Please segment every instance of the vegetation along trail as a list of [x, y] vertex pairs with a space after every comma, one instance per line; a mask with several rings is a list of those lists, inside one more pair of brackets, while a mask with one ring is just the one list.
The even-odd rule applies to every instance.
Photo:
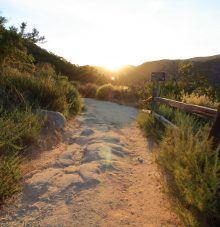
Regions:
[[77, 117], [68, 124], [65, 133], [65, 140], [62, 148], [56, 148], [55, 155], [48, 161], [41, 157], [38, 161], [42, 164], [24, 177], [24, 186], [21, 195], [12, 207], [8, 208], [0, 219], [0, 226], [110, 226], [179, 226], [178, 220], [171, 210], [168, 200], [162, 192], [157, 168], [153, 158], [150, 145], [137, 126], [135, 121], [138, 110], [134, 108], [116, 104], [110, 102], [96, 101], [92, 99], [85, 99], [86, 111]]

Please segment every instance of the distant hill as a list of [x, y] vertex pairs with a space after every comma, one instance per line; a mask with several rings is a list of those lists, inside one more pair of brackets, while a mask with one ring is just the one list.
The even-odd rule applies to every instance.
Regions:
[[202, 57], [198, 57], [189, 59], [179, 60], [180, 59], [175, 60], [171, 60], [165, 59], [156, 61], [146, 62], [138, 66], [130, 66], [123, 70], [118, 74], [119, 82], [119, 83], [132, 84], [137, 83], [141, 83], [144, 81], [150, 80], [151, 74], [151, 72], [156, 71], [163, 71], [167, 72], [168, 78], [178, 78], [178, 71], [180, 63], [188, 62], [192, 62], [194, 66], [195, 72], [206, 77], [211, 84], [219, 84], [220, 86], [220, 55], [214, 55], [216, 56]]
[[214, 60], [220, 58], [220, 54], [218, 55], [210, 56], [200, 57], [196, 57], [188, 59], [185, 60], [196, 61], [205, 61]]
[[82, 83], [94, 83], [101, 84], [106, 83], [110, 80], [106, 76], [100, 73], [95, 67], [87, 65], [83, 66], [79, 66], [71, 63], [62, 57], [56, 55], [51, 52], [49, 52], [46, 50], [33, 43], [29, 42], [28, 41], [25, 45], [29, 54], [31, 54], [34, 58], [35, 64], [42, 63], [47, 63], [51, 64], [54, 68], [57, 74], [61, 74], [66, 76], [71, 80], [78, 81]]
[[220, 85], [220, 55], [217, 55], [205, 57], [196, 57], [188, 59], [180, 60], [172, 60], [166, 59], [154, 61], [146, 62], [140, 65], [136, 66], [129, 65], [124, 67], [121, 70], [114, 72], [101, 67], [85, 65], [87, 66], [80, 66], [73, 64], [69, 62], [63, 58], [56, 55], [32, 43], [27, 43], [26, 45], [28, 52], [33, 55], [36, 64], [38, 63], [45, 62], [49, 63], [54, 66], [56, 72], [67, 76], [71, 80], [78, 81], [82, 83], [94, 83], [101, 84], [110, 82], [112, 76], [116, 77], [119, 84], [128, 84], [126, 85], [141, 83], [145, 81], [150, 80], [151, 72], [156, 71], [163, 71], [167, 72], [168, 78], [178, 78], [178, 71], [180, 63], [188, 62], [192, 62], [194, 66], [195, 71], [201, 75], [207, 78], [210, 83], [216, 86]]

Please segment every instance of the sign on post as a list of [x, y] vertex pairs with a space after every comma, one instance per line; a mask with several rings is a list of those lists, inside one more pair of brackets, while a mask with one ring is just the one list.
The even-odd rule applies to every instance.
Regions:
[[152, 72], [151, 75], [151, 81], [165, 81], [166, 73], [164, 72]]
[[[155, 103], [155, 98], [159, 96], [159, 82], [164, 81], [165, 81], [165, 79], [166, 73], [164, 72], [152, 72], [151, 75], [151, 81], [155, 82], [154, 83], [154, 86], [152, 92], [152, 106], [151, 104], [152, 112], [155, 108], [156, 102]], [[155, 86], [156, 84], [156, 88]]]

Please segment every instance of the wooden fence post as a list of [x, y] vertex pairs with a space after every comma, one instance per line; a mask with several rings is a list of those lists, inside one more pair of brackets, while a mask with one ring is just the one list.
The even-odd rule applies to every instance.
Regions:
[[209, 137], [208, 138], [212, 140], [212, 148], [215, 149], [217, 148], [220, 142], [220, 105], [219, 103], [218, 110], [218, 111], [213, 125], [209, 134]]
[[[159, 81], [157, 81], [155, 82], [154, 80], [153, 84], [152, 95], [151, 110], [152, 111], [156, 110], [155, 109], [156, 104], [155, 100], [156, 96], [157, 98], [159, 94]], [[156, 87], [155, 85], [156, 82]]]
[[155, 109], [156, 103], [155, 99], [159, 96], [160, 85], [159, 84], [160, 81], [165, 81], [165, 72], [152, 72], [151, 76], [151, 80], [153, 83], [152, 97], [151, 110], [152, 111], [156, 110]]

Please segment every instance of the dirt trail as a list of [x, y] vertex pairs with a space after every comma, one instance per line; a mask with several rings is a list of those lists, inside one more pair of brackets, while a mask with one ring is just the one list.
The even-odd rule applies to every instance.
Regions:
[[46, 161], [42, 156], [38, 161], [38, 165], [35, 170], [25, 175], [23, 192], [14, 205], [3, 214], [0, 218], [0, 226], [50, 226], [69, 227], [106, 226], [110, 227], [119, 226], [135, 226], [139, 227], [150, 226], [179, 226], [178, 222], [175, 216], [171, 211], [168, 201], [161, 191], [161, 187], [158, 181], [158, 172], [151, 153], [148, 142], [137, 127], [135, 123], [137, 109], [108, 102], [97, 101], [90, 99], [86, 99], [85, 102], [87, 110], [70, 123], [66, 130], [66, 139], [64, 147], [55, 149], [56, 156]]

